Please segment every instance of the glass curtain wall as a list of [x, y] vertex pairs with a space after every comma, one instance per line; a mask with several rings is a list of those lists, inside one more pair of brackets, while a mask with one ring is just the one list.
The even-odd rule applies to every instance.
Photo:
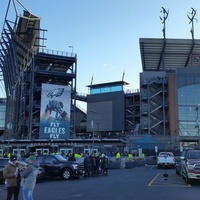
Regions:
[[178, 89], [178, 102], [179, 120], [179, 124], [180, 136], [199, 136], [200, 108], [200, 82], [200, 76], [195, 75], [193, 76], [187, 77], [187, 75], [179, 77], [178, 78], [179, 82], [179, 86], [183, 86]]

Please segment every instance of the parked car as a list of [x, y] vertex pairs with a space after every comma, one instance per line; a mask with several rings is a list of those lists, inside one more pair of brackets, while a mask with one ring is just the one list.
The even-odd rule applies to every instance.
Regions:
[[75, 161], [69, 161], [65, 158], [62, 156], [58, 154], [54, 154], [56, 155], [40, 155], [36, 157], [36, 160], [39, 162], [40, 166], [44, 168], [46, 173], [46, 176], [59, 176], [66, 180], [67, 180], [82, 176], [83, 172], [81, 168], [81, 164]]
[[9, 160], [9, 158], [0, 158], [0, 183], [3, 183], [5, 180], [3, 176], [3, 171], [4, 167], [8, 164]]
[[181, 157], [182, 159], [185, 155], [187, 151], [188, 150], [183, 150], [181, 153], [181, 155], [176, 157], [175, 160], [175, 164], [176, 162], [175, 166], [176, 174], [181, 174], [182, 166]]
[[200, 182], [200, 150], [187, 150], [184, 156], [181, 156], [181, 169], [180, 173], [186, 181], [187, 185], [188, 184], [193, 180], [199, 180]]
[[170, 167], [175, 168], [175, 158], [172, 152], [160, 152], [157, 158], [157, 166], [158, 168], [165, 167]]
[[175, 166], [176, 174], [180, 174], [181, 172], [181, 158], [179, 157], [178, 156], [175, 160]]

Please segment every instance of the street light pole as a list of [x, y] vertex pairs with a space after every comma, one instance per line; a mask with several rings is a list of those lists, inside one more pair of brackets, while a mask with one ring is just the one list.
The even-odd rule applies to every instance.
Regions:
[[8, 135], [7, 140], [8, 138], [8, 154], [10, 150], [9, 148], [10, 142], [10, 138], [11, 132], [13, 125], [11, 121], [10, 120], [7, 124]]
[[93, 118], [91, 122], [92, 130], [92, 154], [94, 151], [94, 120]]
[[90, 111], [92, 114], [91, 126], [92, 128], [92, 153], [94, 153], [94, 126], [95, 124], [94, 115], [96, 112], [92, 110]]

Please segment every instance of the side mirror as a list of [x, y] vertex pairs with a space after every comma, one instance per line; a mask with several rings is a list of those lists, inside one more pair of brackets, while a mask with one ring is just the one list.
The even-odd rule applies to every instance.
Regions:
[[185, 157], [183, 156], [180, 157], [181, 160], [185, 160]]

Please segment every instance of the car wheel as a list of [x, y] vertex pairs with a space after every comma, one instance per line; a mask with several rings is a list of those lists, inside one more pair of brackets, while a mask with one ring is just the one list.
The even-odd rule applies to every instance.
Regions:
[[72, 179], [72, 173], [70, 169], [64, 169], [62, 172], [62, 178], [66, 180]]

